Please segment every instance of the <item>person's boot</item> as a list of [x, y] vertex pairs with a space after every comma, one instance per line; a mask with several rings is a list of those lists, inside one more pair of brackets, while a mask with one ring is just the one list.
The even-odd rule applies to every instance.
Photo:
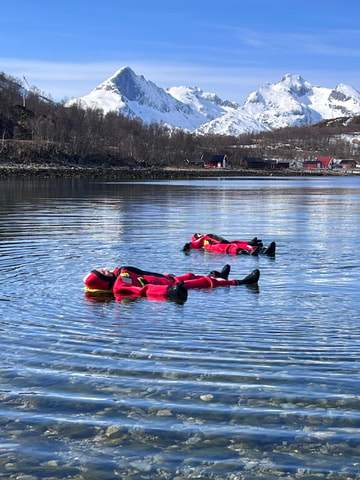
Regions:
[[263, 249], [262, 253], [269, 256], [274, 256], [276, 251], [276, 244], [274, 241], [270, 243], [269, 246]]
[[261, 250], [261, 247], [255, 247], [253, 250], [249, 251], [250, 255], [254, 256], [258, 256]]
[[182, 251], [189, 251], [190, 249], [190, 243], [185, 243], [185, 244], [182, 249]]
[[220, 277], [226, 280], [228, 280], [228, 277], [230, 273], [231, 266], [229, 264], [225, 264], [220, 273]]
[[255, 269], [248, 275], [243, 279], [241, 280], [236, 280], [236, 284], [239, 285], [245, 284], [248, 285], [254, 284], [258, 283], [260, 276], [260, 271], [257, 269]]
[[215, 270], [210, 272], [209, 276], [213, 277], [220, 278], [227, 280], [230, 272], [231, 266], [227, 264], [222, 268], [222, 269], [220, 272]]
[[249, 244], [247, 245], [254, 246], [258, 246], [262, 247], [263, 245], [262, 241], [256, 237], [255, 237], [247, 243]]
[[172, 286], [167, 287], [166, 295], [168, 299], [176, 302], [183, 303], [187, 300], [188, 296], [188, 290], [184, 287], [184, 282], [180, 282]]

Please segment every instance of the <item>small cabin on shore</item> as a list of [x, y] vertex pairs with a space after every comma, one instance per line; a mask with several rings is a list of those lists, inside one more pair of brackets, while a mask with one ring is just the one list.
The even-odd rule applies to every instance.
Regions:
[[352, 169], [357, 167], [357, 162], [354, 160], [346, 159], [342, 159], [344, 160], [340, 160], [338, 164], [339, 165], [343, 168], [347, 168]]
[[275, 159], [266, 159], [259, 157], [247, 157], [244, 159], [245, 165], [246, 163], [247, 168], [254, 169], [276, 169], [289, 168], [290, 164], [288, 161], [281, 160]]
[[227, 155], [217, 154], [218, 155], [204, 156], [202, 157], [203, 165], [206, 168], [227, 168], [228, 164], [227, 159]]

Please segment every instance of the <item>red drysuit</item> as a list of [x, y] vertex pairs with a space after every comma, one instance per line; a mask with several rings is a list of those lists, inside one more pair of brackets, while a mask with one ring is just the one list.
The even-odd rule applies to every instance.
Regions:
[[202, 249], [216, 253], [220, 253], [236, 255], [243, 254], [258, 255], [260, 252], [268, 255], [275, 255], [275, 242], [272, 242], [267, 248], [263, 247], [263, 242], [255, 237], [250, 241], [237, 240], [229, 241], [222, 237], [214, 234], [207, 234], [195, 233], [191, 238], [191, 242], [184, 244], [183, 250], [186, 251], [193, 249]]
[[83, 281], [87, 287], [87, 291], [97, 293], [101, 292], [112, 293], [116, 296], [135, 296], [157, 298], [155, 297], [184, 301], [187, 299], [187, 291], [191, 289], [212, 288], [257, 283], [260, 275], [259, 270], [255, 270], [249, 275], [241, 280], [228, 280], [227, 277], [230, 271], [230, 265], [225, 265], [221, 272], [211, 272], [208, 276], [196, 275], [192, 273], [187, 273], [183, 275], [177, 276], [170, 274], [161, 274], [142, 270], [135, 267], [127, 266], [119, 267], [111, 271], [103, 269], [97, 269], [90, 272], [84, 277]]

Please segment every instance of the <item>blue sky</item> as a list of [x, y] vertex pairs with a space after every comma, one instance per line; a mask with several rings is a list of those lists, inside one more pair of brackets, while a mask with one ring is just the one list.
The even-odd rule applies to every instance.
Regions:
[[96, 2], [89, 0], [64, 0], [57, 2], [38, 0], [16, 0], [2, 3], [0, 19], [0, 71], [22, 80], [24, 75], [29, 84], [58, 101], [85, 95], [124, 66], [129, 66], [138, 74], [164, 88], [182, 85], [199, 87], [208, 92], [217, 93], [221, 98], [243, 103], [248, 95], [265, 83], [279, 82], [286, 73], [298, 74], [314, 85], [333, 88], [340, 83], [349, 84], [360, 92], [360, 0], [304, 0], [300, 2], [285, 0], [226, 0], [210, 2], [201, 0], [164, 1], [134, 0], [105, 0]]

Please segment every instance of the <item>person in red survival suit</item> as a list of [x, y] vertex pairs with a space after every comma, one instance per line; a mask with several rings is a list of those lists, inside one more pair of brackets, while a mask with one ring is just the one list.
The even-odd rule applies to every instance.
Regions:
[[276, 247], [276, 242], [271, 242], [268, 247], [264, 247], [262, 241], [256, 237], [249, 241], [236, 240], [230, 241], [222, 237], [215, 234], [207, 234], [195, 233], [191, 238], [191, 242], [184, 244], [183, 251], [188, 251], [192, 249], [204, 249], [216, 253], [225, 253], [235, 255], [243, 254], [256, 255], [260, 253], [271, 256], [275, 255]]
[[186, 302], [188, 295], [188, 290], [192, 289], [213, 288], [223, 286], [232, 286], [245, 284], [249, 285], [253, 284], [257, 284], [260, 276], [260, 271], [256, 269], [248, 275], [243, 280], [229, 280], [228, 276], [230, 272], [230, 265], [225, 265], [220, 272], [214, 270], [207, 276], [198, 275], [191, 273], [187, 273], [183, 275], [177, 276], [170, 274], [161, 274], [147, 271], [131, 266], [122, 266], [112, 270], [100, 268], [93, 270], [84, 276], [83, 281], [88, 292], [102, 292], [113, 293], [117, 299], [134, 296], [137, 297], [146, 297], [154, 299], [167, 299], [182, 302]]

